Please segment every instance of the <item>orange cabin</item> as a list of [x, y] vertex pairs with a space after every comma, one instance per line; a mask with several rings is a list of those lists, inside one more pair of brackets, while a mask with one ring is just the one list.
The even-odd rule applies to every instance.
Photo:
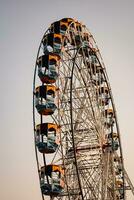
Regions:
[[[46, 166], [41, 168], [41, 189], [43, 194], [51, 196], [57, 196], [62, 193], [62, 192], [64, 188], [64, 179], [63, 181], [64, 175], [64, 171], [60, 165], [46, 165]], [[47, 182], [47, 178], [45, 177], [48, 177], [49, 181], [50, 182]]]
[[42, 123], [44, 124], [40, 124], [36, 126], [36, 145], [38, 148], [38, 150], [42, 153], [53, 153], [55, 152], [57, 148], [60, 143], [60, 138], [59, 131], [60, 133], [60, 128], [57, 124], [49, 123]]
[[56, 106], [54, 102], [55, 94], [56, 90], [58, 90], [58, 88], [57, 88], [53, 85], [43, 85], [38, 87], [37, 86], [35, 94], [36, 100], [35, 102], [38, 113], [42, 115], [52, 115], [55, 111], [57, 107]]
[[60, 58], [60, 56], [55, 54], [51, 54], [51, 53], [47, 55], [43, 55], [39, 57], [37, 61], [38, 69], [38, 75], [40, 79], [42, 82], [43, 83], [49, 84], [54, 83], [55, 83], [58, 77], [57, 66], [59, 66]]
[[68, 27], [68, 23], [66, 22], [61, 21], [58, 21], [54, 22], [52, 25], [51, 23], [50, 31], [53, 33], [60, 34], [64, 35]]
[[45, 35], [42, 42], [44, 46], [44, 53], [47, 54], [51, 53], [55, 53], [59, 55], [60, 55], [62, 48], [62, 36], [63, 35], [54, 33], [50, 33], [46, 35]]

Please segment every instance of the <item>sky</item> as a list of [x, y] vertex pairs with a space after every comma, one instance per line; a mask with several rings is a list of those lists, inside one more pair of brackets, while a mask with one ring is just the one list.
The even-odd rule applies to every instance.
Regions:
[[[0, 89], [1, 93], [0, 104], [0, 132], [1, 136], [0, 143], [0, 200], [40, 200], [41, 196], [37, 171], [34, 148], [34, 144], [32, 120], [32, 84], [37, 51], [41, 38], [51, 23], [64, 17], [70, 17], [75, 18], [84, 23], [89, 29], [93, 35], [98, 45], [102, 55], [107, 71], [111, 85], [117, 112], [121, 135], [125, 167], [133, 183], [134, 183], [134, 158], [133, 154], [134, 138], [134, 89], [134, 25], [133, 21], [134, 17], [134, 0], [75, 0], [26, 0], [0, 0], [0, 75]], [[128, 200], [133, 200], [131, 195]]]

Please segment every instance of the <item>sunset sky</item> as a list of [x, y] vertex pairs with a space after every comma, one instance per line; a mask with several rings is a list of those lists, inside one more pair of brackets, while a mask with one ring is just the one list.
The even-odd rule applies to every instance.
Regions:
[[[1, 125], [0, 130], [1, 137], [0, 142], [0, 200], [41, 200], [41, 194], [40, 190], [35, 157], [32, 121], [32, 85], [35, 61], [38, 48], [41, 39], [45, 31], [51, 23], [64, 17], [68, 17], [75, 18], [84, 23], [89, 29], [93, 35], [100, 49], [107, 71], [109, 77], [116, 106], [121, 135], [125, 167], [134, 184], [134, 21], [134, 0], [128, 0], [53, 0], [0, 0], [0, 71], [0, 89], [1, 93], [0, 104], [1, 105], [0, 118]], [[131, 196], [127, 200], [134, 200]]]

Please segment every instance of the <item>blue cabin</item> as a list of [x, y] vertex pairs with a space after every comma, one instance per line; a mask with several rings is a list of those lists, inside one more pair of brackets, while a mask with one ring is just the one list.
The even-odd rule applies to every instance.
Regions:
[[60, 143], [59, 138], [60, 127], [58, 125], [51, 123], [42, 123], [44, 124], [40, 124], [36, 126], [36, 145], [38, 149], [41, 153], [54, 153], [56, 150], [59, 144]]
[[55, 99], [55, 95], [57, 88], [53, 85], [43, 85], [38, 87], [37, 86], [35, 93], [35, 105], [37, 110], [39, 114], [44, 115], [52, 115], [55, 111], [57, 109], [57, 105], [56, 107], [54, 100]]
[[41, 177], [40, 181], [40, 185], [42, 193], [46, 195], [52, 196], [56, 196], [60, 195], [63, 191], [64, 187], [64, 171], [61, 166], [57, 165], [46, 165], [46, 166], [41, 168], [40, 177]]

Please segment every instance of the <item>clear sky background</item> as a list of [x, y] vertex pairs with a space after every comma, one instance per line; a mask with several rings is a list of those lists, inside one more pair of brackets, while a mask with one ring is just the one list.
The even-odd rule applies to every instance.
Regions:
[[[32, 85], [35, 61], [38, 47], [44, 32], [52, 22], [64, 17], [73, 17], [85, 23], [94, 36], [99, 47], [109, 76], [116, 106], [120, 128], [125, 164], [128, 173], [134, 184], [134, 21], [134, 0], [44, 0], [0, 0], [0, 89], [1, 93], [0, 104], [0, 188], [0, 200], [40, 200], [41, 198], [35, 158], [33, 134], [32, 119]], [[131, 196], [128, 200], [132, 200]]]

